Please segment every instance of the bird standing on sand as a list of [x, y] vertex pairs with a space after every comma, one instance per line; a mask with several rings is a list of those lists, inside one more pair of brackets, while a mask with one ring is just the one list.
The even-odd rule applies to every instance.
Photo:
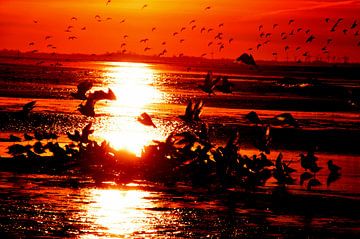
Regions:
[[227, 76], [223, 76], [222, 79], [222, 84], [218, 86], [216, 86], [216, 90], [217, 89], [223, 93], [232, 93], [232, 88], [234, 85], [234, 84], [230, 82]]

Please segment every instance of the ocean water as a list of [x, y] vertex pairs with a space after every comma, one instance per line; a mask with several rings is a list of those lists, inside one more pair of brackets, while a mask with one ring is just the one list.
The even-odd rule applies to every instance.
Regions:
[[[191, 99], [202, 99], [205, 105], [201, 119], [209, 125], [211, 140], [218, 145], [224, 144], [232, 131], [239, 129], [241, 153], [250, 155], [260, 153], [253, 145], [252, 135], [256, 126], [243, 117], [251, 111], [256, 111], [265, 124], [271, 124], [272, 147], [269, 158], [274, 160], [280, 151], [297, 171], [293, 175], [297, 180], [302, 172], [299, 161], [299, 153], [306, 153], [309, 148], [315, 148], [321, 170], [316, 176], [323, 184], [311, 192], [298, 184], [289, 186], [288, 190], [301, 202], [303, 196], [312, 199], [303, 207], [278, 208], [275, 200], [267, 201], [269, 195], [276, 195], [276, 184], [270, 180], [262, 191], [235, 201], [230, 200], [234, 195], [230, 192], [223, 194], [193, 193], [192, 189], [167, 189], [145, 182], [138, 182], [128, 185], [115, 185], [111, 183], [96, 185], [84, 177], [75, 189], [69, 176], [58, 176], [1, 172], [2, 204], [1, 229], [7, 236], [22, 237], [36, 236], [87, 238], [107, 237], [248, 237], [255, 238], [264, 237], [275, 238], [292, 236], [334, 238], [342, 235], [354, 236], [358, 233], [359, 217], [345, 210], [342, 204], [359, 202], [360, 150], [358, 140], [360, 136], [360, 116], [357, 102], [360, 85], [360, 75], [358, 66], [293, 66], [265, 65], [255, 69], [228, 63], [212, 65], [180, 63], [82, 62], [62, 62], [62, 66], [38, 65], [32, 60], [2, 60], [0, 66], [0, 156], [7, 157], [7, 147], [13, 143], [7, 140], [10, 134], [18, 136], [38, 130], [52, 131], [60, 135], [58, 142], [67, 144], [66, 132], [72, 132], [93, 121], [94, 139], [108, 141], [115, 148], [123, 148], [139, 155], [144, 145], [151, 144], [153, 140], [163, 140], [173, 131], [180, 132], [190, 129], [198, 129], [200, 125], [184, 123], [178, 116], [184, 114], [187, 102]], [[72, 98], [70, 93], [76, 91], [77, 84], [85, 80], [94, 82], [93, 90], [106, 90], [111, 87], [117, 97], [117, 101], [101, 101], [96, 104], [96, 118], [83, 116], [76, 110], [81, 101]], [[214, 77], [226, 75], [234, 85], [232, 94], [225, 94], [215, 90], [215, 95], [210, 96], [199, 88], [208, 70], [212, 70]], [[342, 168], [341, 178], [328, 187], [325, 183], [328, 173], [326, 162], [331, 159]], [[18, 120], [13, 117], [22, 105], [36, 99], [36, 107], [27, 120]], [[299, 124], [298, 128], [276, 124], [273, 117], [284, 112], [292, 114]], [[157, 128], [143, 126], [136, 119], [143, 111], [151, 115]], [[333, 213], [324, 208], [310, 212], [307, 207], [319, 205], [319, 197], [328, 200], [327, 208], [335, 204]], [[251, 200], [259, 201], [258, 205], [250, 204]], [[15, 221], [17, 230], [10, 228]], [[324, 232], [319, 229], [326, 226], [328, 230]], [[236, 198], [244, 196], [234, 192]]]

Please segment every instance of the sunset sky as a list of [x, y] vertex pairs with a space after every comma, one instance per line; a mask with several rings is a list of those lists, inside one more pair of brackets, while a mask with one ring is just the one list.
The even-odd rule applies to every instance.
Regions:
[[[279, 60], [299, 58], [306, 52], [313, 57], [329, 58], [349, 56], [351, 61], [360, 61], [360, 48], [359, 23], [360, 1], [312, 0], [273, 0], [221, 0], [213, 1], [173, 0], [169, 1], [161, 0], [113, 0], [108, 4], [103, 0], [37, 0], [33, 1], [23, 0], [0, 0], [0, 41], [1, 49], [18, 49], [22, 51], [32, 51], [66, 53], [97, 53], [114, 52], [126, 50], [126, 52], [150, 55], [157, 55], [166, 49], [165, 56], [177, 56], [181, 54], [193, 56], [204, 55], [209, 58], [236, 58], [241, 52], [251, 52], [256, 59], [273, 59], [277, 56]], [[336, 32], [329, 32], [339, 18], [344, 18], [336, 27]], [[304, 43], [311, 34], [316, 38], [310, 43]], [[260, 37], [261, 32], [272, 34], [267, 37]], [[281, 36], [282, 31], [287, 38], [283, 40]], [[144, 43], [140, 43], [140, 39], [149, 39]], [[290, 18], [296, 20], [289, 25]], [[330, 37], [333, 42], [326, 43]], [[331, 18], [327, 24], [325, 18]], [[214, 39], [220, 33], [220, 39]], [[264, 26], [259, 32], [259, 25]], [[310, 28], [309, 34], [304, 32]], [[45, 41], [46, 35], [51, 37]], [[280, 25], [273, 29], [274, 24]], [[201, 28], [206, 28], [201, 34]], [[71, 20], [74, 16], [78, 20]], [[294, 36], [290, 33], [294, 29]], [[196, 21], [190, 24], [191, 19]]]

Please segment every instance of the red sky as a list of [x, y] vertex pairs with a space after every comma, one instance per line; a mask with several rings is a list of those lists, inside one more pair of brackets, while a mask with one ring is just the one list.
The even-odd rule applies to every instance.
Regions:
[[[38, 0], [34, 1], [24, 0], [0, 0], [0, 46], [4, 49], [18, 49], [25, 51], [38, 50], [42, 52], [79, 53], [99, 53], [120, 51], [124, 49], [129, 52], [151, 55], [158, 54], [166, 48], [168, 57], [181, 54], [195, 56], [206, 54], [206, 57], [223, 58], [235, 58], [241, 53], [245, 51], [253, 53], [256, 59], [273, 59], [273, 53], [277, 53], [279, 60], [299, 58], [306, 52], [315, 57], [327, 58], [349, 56], [351, 61], [360, 61], [360, 46], [356, 46], [360, 41], [360, 36], [356, 36], [356, 32], [360, 30], [359, 26], [350, 29], [355, 20], [360, 25], [360, 1], [347, 0], [343, 1], [327, 0], [318, 1], [314, 0], [272, 0], [228, 0], [206, 1], [184, 0], [143, 0], [139, 1], [129, 0], [113, 0], [106, 6], [106, 0]], [[336, 26], [336, 32], [329, 32], [339, 17], [345, 19]], [[304, 43], [312, 33], [315, 37], [312, 43]], [[272, 34], [267, 38], [258, 36], [263, 32]], [[262, 44], [258, 50], [248, 51], [249, 47], [255, 49], [258, 44]], [[280, 35], [283, 31], [288, 39], [282, 40]], [[140, 43], [140, 39], [149, 38], [148, 43]], [[222, 39], [214, 39], [218, 33], [222, 33]], [[96, 20], [95, 15], [101, 16], [101, 23]], [[327, 38], [333, 38], [332, 42], [327, 46]], [[65, 32], [68, 26], [73, 26], [69, 32]], [[294, 23], [288, 24], [289, 19], [295, 19]], [[329, 24], [324, 21], [326, 17], [330, 18]], [[327, 54], [320, 49], [326, 46]], [[312, 30], [307, 35], [304, 31], [308, 29]], [[206, 29], [201, 35], [200, 31], [202, 27]], [[296, 34], [289, 35], [294, 28]], [[75, 40], [68, 40], [72, 36], [76, 36]], [[193, 18], [196, 23], [188, 24]], [[145, 47], [152, 48], [144, 53]], [[263, 25], [263, 29], [258, 30], [259, 25]], [[34, 46], [29, 46], [29, 42], [34, 42]], [[45, 40], [46, 35], [53, 37]], [[204, 10], [208, 6], [212, 6], [209, 10]], [[74, 16], [79, 20], [70, 20]], [[229, 38], [235, 39], [229, 44]], [[285, 53], [285, 46], [290, 47]], [[275, 23], [280, 25], [273, 29]], [[223, 27], [219, 27], [219, 23], [223, 23]], [[348, 29], [345, 35], [343, 29]], [[127, 40], [122, 37], [128, 35]], [[194, 31], [190, 28], [195, 25]], [[172, 36], [175, 31], [178, 35]], [[296, 51], [297, 46], [302, 48]], [[141, 9], [146, 3], [147, 7]], [[182, 27], [187, 28], [181, 32]], [[214, 29], [208, 33], [209, 28]], [[122, 43], [127, 44], [121, 48]], [[80, 29], [86, 26], [86, 30]], [[219, 51], [221, 44], [223, 49]], [[267, 40], [271, 41], [264, 45]], [[152, 31], [153, 26], [157, 28]], [[165, 41], [165, 45], [160, 44]]]

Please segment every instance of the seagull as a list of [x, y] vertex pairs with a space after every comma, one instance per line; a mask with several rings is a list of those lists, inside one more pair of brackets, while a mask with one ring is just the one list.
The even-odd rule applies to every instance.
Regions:
[[330, 171], [330, 173], [339, 173], [339, 170], [342, 168], [334, 164], [332, 160], [330, 160], [327, 162], [328, 168]]
[[156, 29], [156, 27], [153, 27], [151, 30], [153, 33]]
[[310, 179], [307, 185], [307, 190], [311, 190], [312, 187], [316, 186], [320, 186], [321, 184], [319, 180], [315, 178], [311, 178], [313, 179]]
[[153, 122], [151, 118], [148, 114], [144, 112], [144, 113], [141, 114], [137, 119], [138, 121], [144, 125], [149, 126], [154, 126], [152, 127], [157, 128], [155, 124]]
[[77, 17], [72, 17], [71, 20], [76, 20], [74, 21], [78, 20]]
[[356, 28], [358, 24], [357, 25], [357, 20], [355, 20], [351, 26], [350, 29], [352, 29]]
[[146, 4], [144, 4], [141, 9], [143, 9], [149, 6]]
[[211, 8], [211, 6], [207, 6], [207, 8], [206, 6], [204, 10], [210, 10]]
[[34, 137], [26, 133], [24, 133], [24, 138], [26, 141], [30, 141], [34, 139]]
[[22, 107], [22, 110], [18, 112], [17, 113], [20, 118], [24, 118], [28, 117], [30, 113], [35, 107], [36, 101], [32, 101], [27, 103]]
[[218, 86], [216, 86], [216, 90], [217, 89], [223, 93], [232, 93], [232, 88], [234, 84], [230, 83], [230, 82], [227, 76], [223, 76], [222, 79], [222, 84]]
[[194, 23], [195, 23], [196, 19], [195, 21], [194, 19], [190, 21], [189, 24], [190, 25]]
[[288, 23], [289, 25], [293, 23], [295, 20], [294, 19], [290, 19]]
[[204, 105], [203, 101], [201, 100], [196, 100], [195, 102], [192, 100], [190, 100], [187, 105], [184, 115], [179, 116], [180, 118], [187, 122], [199, 121], [201, 116]]
[[273, 118], [276, 120], [279, 122], [280, 122], [285, 125], [293, 126], [294, 127], [298, 127], [298, 124], [294, 117], [289, 113], [283, 113], [278, 115], [277, 115]]
[[70, 94], [76, 99], [85, 100], [87, 99], [86, 95], [87, 91], [88, 91], [93, 87], [93, 83], [92, 83], [88, 81], [81, 81], [77, 86], [77, 92]]
[[45, 40], [47, 40], [53, 37], [49, 35], [47, 36], [45, 36]]
[[259, 25], [258, 30], [259, 31], [261, 31], [263, 29], [263, 25]]
[[21, 142], [21, 138], [12, 134], [10, 134], [9, 139], [10, 142]]
[[34, 46], [36, 44], [34, 42], [30, 42], [28, 45], [30, 46]]
[[277, 24], [273, 24], [273, 29], [274, 29], [280, 25]]
[[325, 18], [325, 22], [328, 23], [329, 23], [330, 19], [331, 18]]
[[119, 22], [122, 23], [126, 22], [125, 21], [125, 19], [123, 19]]
[[[270, 125], [267, 125], [265, 128], [265, 132], [261, 132], [261, 135], [257, 135], [259, 136], [255, 139], [254, 146], [262, 152], [265, 152], [266, 154], [270, 154], [270, 145], [271, 141], [270, 130]], [[263, 131], [262, 129], [261, 131]]]
[[107, 0], [106, 2], [106, 6], [108, 6], [111, 1], [112, 0]]
[[306, 41], [306, 43], [310, 43], [316, 38], [314, 37], [316, 36], [312, 35], [309, 37], [308, 38]]
[[204, 27], [202, 27], [200, 31], [200, 33], [202, 33], [207, 29]]
[[180, 32], [184, 32], [182, 31], [186, 30], [186, 27], [182, 27], [180, 30]]
[[215, 85], [222, 79], [218, 77], [217, 79], [213, 80], [213, 76], [211, 71], [208, 71], [207, 75], [205, 76], [204, 83], [205, 84], [201, 85], [197, 86], [205, 92], [209, 94], [210, 97], [211, 93], [214, 94], [215, 94], [213, 90], [214, 90], [215, 86]]
[[145, 47], [144, 50], [145, 52], [151, 50], [151, 48], [149, 47]]
[[255, 111], [253, 111], [249, 112], [249, 113], [245, 115], [245, 119], [246, 119], [253, 123], [257, 125], [260, 124], [262, 124], [262, 120], [260, 119], [258, 115]]
[[81, 104], [80, 104], [78, 109], [80, 112], [82, 114], [86, 116], [95, 117], [95, 114], [94, 107], [97, 101], [102, 100], [116, 100], [116, 97], [112, 90], [109, 87], [108, 92], [105, 92], [102, 90], [95, 91], [89, 94], [85, 103], [85, 105]]
[[256, 66], [255, 60], [254, 59], [252, 55], [250, 53], [250, 55], [246, 53], [244, 53], [236, 59], [236, 61], [240, 61], [244, 63], [245, 64], [249, 65], [253, 65]]
[[80, 29], [82, 30], [86, 30], [86, 27], [85, 26]]

